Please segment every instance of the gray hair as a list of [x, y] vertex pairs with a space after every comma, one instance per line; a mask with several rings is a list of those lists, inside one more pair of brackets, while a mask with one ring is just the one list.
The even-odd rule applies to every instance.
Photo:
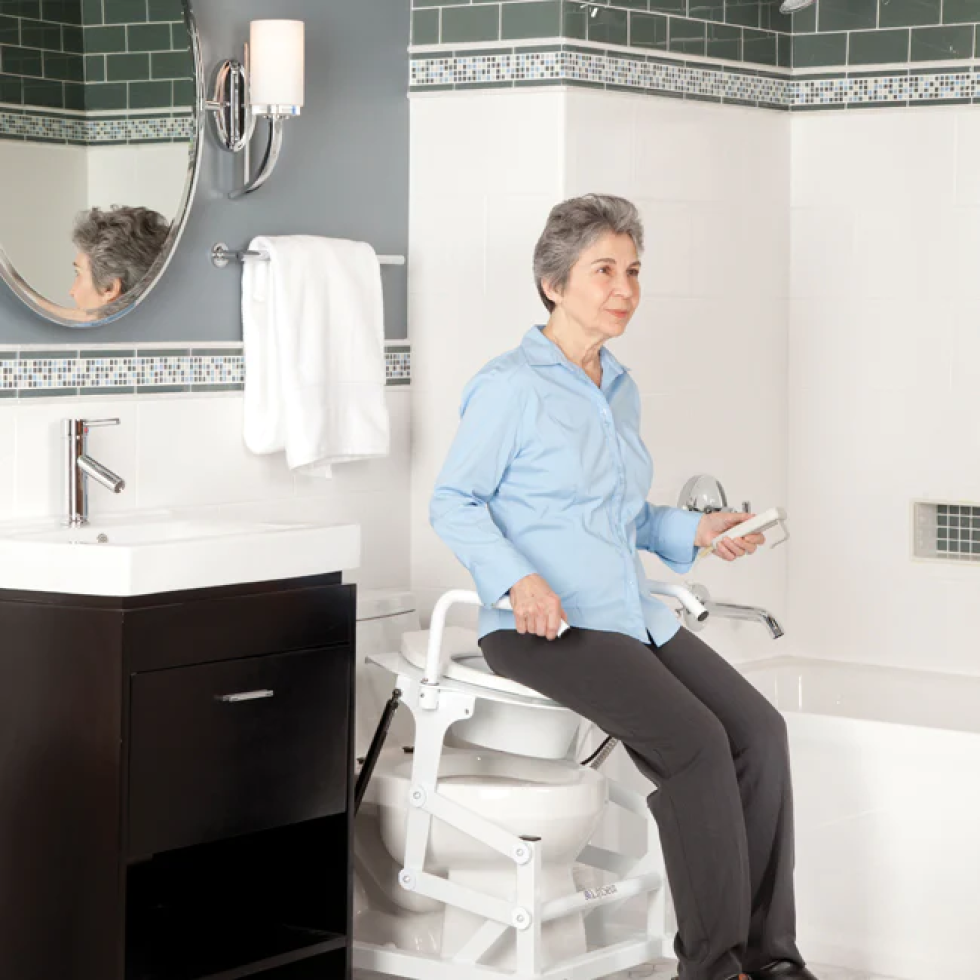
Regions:
[[533, 272], [538, 293], [549, 312], [554, 311], [555, 303], [547, 297], [541, 283], [548, 282], [554, 290], [563, 291], [567, 285], [571, 270], [583, 252], [592, 245], [606, 232], [630, 235], [639, 254], [643, 248], [643, 226], [638, 210], [631, 202], [623, 198], [610, 195], [588, 194], [561, 202], [551, 210], [545, 227], [534, 249]]
[[120, 280], [121, 292], [125, 293], [138, 284], [160, 254], [170, 229], [170, 223], [160, 213], [146, 208], [114, 205], [110, 210], [91, 209], [77, 216], [72, 236], [73, 245], [89, 256], [93, 284], [100, 290], [108, 289], [116, 279]]

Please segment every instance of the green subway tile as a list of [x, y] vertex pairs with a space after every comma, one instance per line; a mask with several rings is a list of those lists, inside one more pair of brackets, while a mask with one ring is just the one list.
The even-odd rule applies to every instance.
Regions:
[[176, 78], [190, 78], [193, 74], [193, 63], [189, 52], [160, 52], [151, 54], [151, 78], [155, 79]]
[[439, 32], [440, 12], [437, 8], [430, 10], [413, 10], [411, 17], [411, 33], [412, 43], [416, 45], [435, 44], [439, 42]]
[[561, 3], [557, 0], [521, 0], [521, 2], [504, 3], [501, 24], [501, 39], [517, 39], [559, 36], [561, 31]]
[[114, 54], [107, 56], [107, 80], [111, 82], [116, 81], [126, 81], [147, 80], [150, 76], [150, 55], [137, 53], [139, 54]]
[[84, 40], [86, 54], [126, 52], [126, 28], [119, 26], [107, 26], [86, 28]]
[[668, 17], [661, 15], [635, 12], [630, 14], [630, 44], [635, 47], [663, 50], [668, 50]]
[[805, 68], [832, 65], [845, 65], [847, 61], [847, 37], [846, 33], [830, 34], [815, 34], [795, 35], [792, 40], [792, 67], [797, 68]]
[[21, 43], [24, 47], [35, 48], [58, 52], [62, 51], [62, 30], [60, 25], [27, 20], [23, 20], [21, 24]]
[[131, 25], [127, 27], [128, 51], [133, 52], [145, 52], [170, 51], [172, 39], [171, 32], [171, 24], [158, 24]]
[[817, 29], [817, 4], [812, 5], [791, 15], [792, 25], [792, 31], [794, 35], [798, 34], [815, 32]]
[[[150, 21], [183, 21], [183, 5], [181, 0], [148, 0], [148, 13]], [[134, 21], [139, 18], [133, 18]]]
[[980, 22], [980, 0], [944, 0], [942, 11], [943, 23], [949, 24], [954, 23], [971, 23]]
[[61, 81], [84, 82], [84, 61], [81, 55], [45, 52], [43, 56], [44, 76], [47, 78]]
[[598, 8], [598, 12], [595, 17], [590, 17], [588, 21], [588, 37], [590, 41], [624, 46], [628, 44], [628, 19], [629, 15], [627, 11], [611, 8]]
[[23, 100], [23, 81], [20, 77], [4, 75], [0, 74], [0, 101], [11, 104], [18, 105], [22, 104]]
[[588, 39], [588, 8], [572, 0], [564, 0], [562, 7], [562, 22], [561, 35], [566, 38], [580, 40]]
[[707, 27], [707, 42], [706, 53], [708, 57], [723, 58], [729, 60], [742, 60], [742, 29], [736, 26], [710, 23]]
[[706, 39], [706, 24], [703, 22], [671, 17], [669, 25], [668, 49], [673, 52], [700, 55], [705, 55]]
[[442, 43], [450, 43], [495, 40], [499, 40], [499, 5], [487, 5], [445, 8], [442, 12]]
[[940, 24], [942, 0], [888, 0], [879, 5], [879, 28]]
[[85, 78], [86, 82], [102, 82], [106, 80], [105, 75], [105, 56], [101, 55], [85, 55]]
[[185, 107], [194, 106], [196, 99], [196, 87], [193, 79], [177, 79], [173, 81], [173, 105], [176, 107]]
[[925, 61], [973, 58], [974, 28], [968, 25], [942, 27], [914, 28], [911, 32], [911, 50], [910, 61]]
[[686, 0], [650, 0], [649, 10], [656, 12], [662, 12], [679, 15], [683, 15], [687, 13]]
[[184, 50], [189, 49], [190, 45], [187, 30], [185, 25], [181, 23], [171, 23], [172, 47], [173, 50]]
[[129, 109], [142, 109], [172, 106], [172, 83], [168, 81], [135, 81], [129, 83]]
[[66, 81], [64, 84], [64, 107], [69, 110], [84, 111], [86, 107], [85, 83], [81, 82], [74, 82]]
[[743, 32], [743, 59], [747, 62], [777, 66], [777, 51], [776, 34], [771, 32], [765, 32], [747, 28]]
[[777, 62], [779, 66], [789, 68], [792, 64], [792, 36], [788, 34], [780, 34], [778, 37]]
[[147, 5], [136, 0], [103, 0], [104, 20], [106, 24], [125, 24], [147, 22]]
[[33, 19], [37, 20], [41, 18], [41, 5], [40, 0], [3, 0], [2, 5], [2, 9], [4, 14], [11, 16]]
[[783, 0], [763, 0], [760, 10], [761, 18], [761, 27], [776, 32], [790, 34], [792, 30], [792, 14], [781, 14], [780, 7]]
[[82, 0], [82, 25], [101, 25], [103, 22], [103, 15], [102, 0]]
[[128, 108], [128, 95], [126, 83], [101, 83], [86, 85], [86, 110], [91, 111], [124, 109]]
[[40, 51], [27, 48], [11, 46], [4, 46], [0, 52], [0, 59], [5, 73], [26, 76], [42, 77], [42, 55]]
[[61, 24], [73, 24], [78, 25], [82, 23], [81, 0], [42, 0], [41, 7], [41, 19]]
[[469, 4], [470, 0], [413, 0], [413, 7], [418, 8], [424, 8], [438, 6], [463, 5]]
[[909, 55], [909, 30], [878, 30], [871, 32], [856, 32], [850, 35], [850, 43], [847, 64], [856, 65], [877, 64], [899, 62], [907, 62]]
[[878, 0], [820, 0], [818, 13], [819, 29], [822, 32], [871, 29], [876, 29]]
[[759, 28], [761, 21], [760, 0], [726, 0], [726, 10], [725, 15], [727, 23], [750, 27]]
[[20, 20], [16, 18], [7, 16], [0, 16], [0, 44], [4, 45], [8, 44], [16, 46], [20, 45]]
[[725, 5], [723, 0], [690, 0], [688, 11], [689, 17], [723, 23], [725, 19]]
[[626, 8], [632, 10], [647, 11], [650, 9], [649, 0], [615, 0], [614, 6], [621, 8]]
[[64, 108], [64, 88], [61, 82], [39, 79], [25, 78], [23, 88], [25, 105], [48, 108]]
[[84, 32], [82, 27], [73, 25], [64, 25], [62, 28], [62, 49], [67, 53], [84, 54]]

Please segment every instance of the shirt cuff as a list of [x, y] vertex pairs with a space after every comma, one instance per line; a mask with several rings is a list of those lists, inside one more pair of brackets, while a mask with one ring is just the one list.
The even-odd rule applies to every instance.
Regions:
[[661, 525], [657, 553], [673, 571], [682, 574], [690, 570], [693, 565], [698, 549], [693, 545], [697, 530], [703, 516], [700, 512], [674, 508], [667, 513]]
[[509, 592], [510, 588], [524, 577], [536, 573], [536, 569], [521, 555], [514, 549], [507, 547], [509, 554], [496, 557], [492, 564], [482, 569], [475, 567], [470, 569], [481, 602], [484, 606], [492, 607]]

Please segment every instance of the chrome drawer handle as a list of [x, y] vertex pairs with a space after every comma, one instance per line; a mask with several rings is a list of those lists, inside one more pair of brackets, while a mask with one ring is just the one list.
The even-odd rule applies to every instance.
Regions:
[[274, 691], [270, 689], [261, 689], [257, 690], [216, 696], [215, 699], [222, 702], [239, 702], [270, 698], [274, 696]]

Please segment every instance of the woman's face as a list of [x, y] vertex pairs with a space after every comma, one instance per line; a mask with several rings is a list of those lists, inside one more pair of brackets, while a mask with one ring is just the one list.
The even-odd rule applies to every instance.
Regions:
[[581, 254], [572, 269], [564, 293], [554, 293], [546, 284], [545, 292], [567, 318], [581, 327], [586, 333], [609, 339], [621, 336], [638, 305], [640, 297], [639, 269], [640, 265], [633, 239], [629, 235], [607, 232]]
[[116, 299], [121, 294], [120, 281], [116, 278], [108, 289], [100, 291], [93, 282], [90, 262], [88, 254], [80, 250], [76, 255], [74, 263], [75, 279], [70, 294], [77, 307], [82, 310], [90, 310], [99, 308]]

